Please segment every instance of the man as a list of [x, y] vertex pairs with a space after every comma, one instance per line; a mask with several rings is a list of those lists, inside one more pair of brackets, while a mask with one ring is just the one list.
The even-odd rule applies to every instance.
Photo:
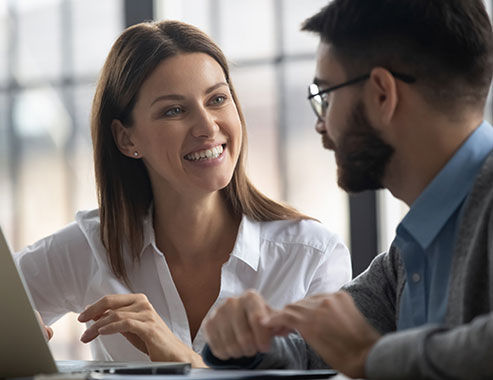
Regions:
[[335, 0], [304, 23], [303, 30], [319, 33], [321, 41], [318, 49], [315, 80], [309, 88], [309, 98], [318, 118], [316, 126], [326, 148], [334, 150], [338, 168], [338, 184], [347, 191], [386, 188], [410, 206], [410, 210], [398, 227], [396, 236], [388, 253], [377, 256], [367, 270], [337, 293], [314, 296], [286, 306], [283, 310], [273, 310], [254, 291], [227, 301], [206, 321], [209, 349], [202, 354], [212, 365], [227, 359], [226, 364], [253, 367], [315, 368], [327, 364], [352, 377], [366, 377], [370, 379], [474, 379], [493, 377], [493, 225], [493, 127], [482, 119], [492, 73], [492, 29], [482, 0]]

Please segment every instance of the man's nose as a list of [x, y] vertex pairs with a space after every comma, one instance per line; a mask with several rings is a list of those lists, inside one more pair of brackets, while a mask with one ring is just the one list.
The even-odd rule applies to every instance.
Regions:
[[325, 134], [326, 132], [325, 123], [323, 119], [319, 118], [318, 118], [315, 125], [315, 130], [320, 134]]

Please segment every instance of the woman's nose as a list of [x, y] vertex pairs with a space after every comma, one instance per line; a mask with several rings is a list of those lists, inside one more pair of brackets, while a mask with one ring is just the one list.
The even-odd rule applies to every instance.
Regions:
[[197, 112], [197, 117], [195, 118], [192, 133], [195, 137], [209, 138], [215, 134], [219, 128], [216, 118], [209, 112], [205, 109], [202, 109]]

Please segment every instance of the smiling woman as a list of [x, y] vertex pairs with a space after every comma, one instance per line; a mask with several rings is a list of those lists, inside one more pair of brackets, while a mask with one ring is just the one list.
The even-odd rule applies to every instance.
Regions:
[[177, 55], [163, 61], [146, 80], [141, 87], [133, 112], [133, 127], [127, 128], [118, 120], [113, 121], [113, 128], [120, 151], [129, 157], [141, 157], [147, 169], [153, 188], [153, 194], [162, 194], [164, 199], [169, 200], [174, 204], [187, 193], [197, 196], [219, 190], [227, 186], [231, 179], [240, 151], [242, 138], [241, 121], [221, 66], [209, 55], [202, 53], [187, 53]]
[[188, 361], [195, 366], [204, 366], [199, 354], [204, 345], [203, 320], [223, 299], [240, 294], [248, 289], [256, 289], [275, 309], [314, 293], [334, 292], [351, 277], [349, 253], [339, 238], [315, 221], [291, 208], [269, 199], [253, 187], [245, 174], [246, 126], [231, 80], [226, 60], [220, 49], [202, 32], [193, 26], [179, 22], [140, 23], [124, 31], [112, 47], [101, 74], [93, 103], [91, 126], [99, 204], [99, 209], [78, 213], [74, 223], [23, 250], [17, 257], [36, 306], [45, 322], [50, 324], [69, 311], [80, 313], [79, 321], [88, 324], [81, 341], [91, 342], [94, 359], [122, 360]]

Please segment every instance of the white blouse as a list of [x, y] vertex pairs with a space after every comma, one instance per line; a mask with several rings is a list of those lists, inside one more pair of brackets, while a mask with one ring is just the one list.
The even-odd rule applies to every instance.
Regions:
[[[130, 258], [126, 261], [131, 288], [114, 276], [100, 238], [100, 223], [98, 210], [77, 212], [76, 221], [59, 231], [22, 250], [16, 257], [17, 264], [22, 271], [34, 303], [46, 324], [50, 324], [68, 312], [80, 313], [86, 306], [109, 294], [144, 293], [173, 333], [197, 352], [201, 351], [205, 343], [202, 325], [192, 342], [185, 308], [175, 286], [164, 255], [156, 246], [151, 216], [144, 220], [144, 241], [140, 264], [133, 264]], [[248, 289], [256, 289], [272, 307], [277, 308], [316, 293], [337, 291], [342, 285], [351, 279], [351, 264], [348, 250], [338, 237], [313, 220], [258, 222], [243, 216], [234, 247], [229, 259], [222, 267], [220, 292], [211, 310], [215, 308], [223, 299], [241, 294]], [[91, 344], [93, 358], [99, 360], [135, 361], [149, 360], [147, 356], [135, 348], [120, 334], [97, 337]]]

